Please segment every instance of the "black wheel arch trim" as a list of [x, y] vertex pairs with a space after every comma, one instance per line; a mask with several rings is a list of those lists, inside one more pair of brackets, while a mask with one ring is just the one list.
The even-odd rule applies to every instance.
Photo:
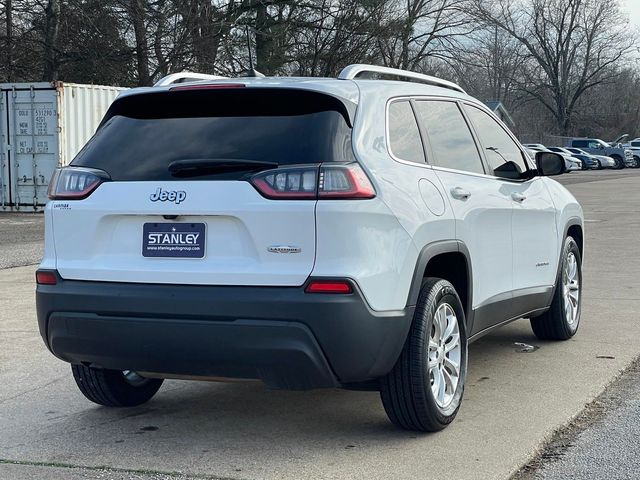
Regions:
[[464, 242], [457, 240], [445, 240], [431, 243], [423, 247], [419, 253], [415, 268], [407, 302], [407, 306], [415, 306], [417, 302], [425, 275], [427, 266], [432, 259], [440, 255], [450, 253], [460, 253], [464, 258], [466, 263], [467, 281], [466, 305], [463, 305], [466, 311], [467, 329], [469, 326], [471, 316], [472, 318], [473, 284], [473, 277], [469, 251]]

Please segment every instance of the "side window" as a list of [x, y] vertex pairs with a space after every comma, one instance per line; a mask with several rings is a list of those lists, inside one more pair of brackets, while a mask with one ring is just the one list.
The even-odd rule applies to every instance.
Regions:
[[588, 146], [588, 148], [593, 149], [597, 149], [601, 147], [601, 145], [599, 142], [593, 141], [589, 141]]
[[583, 140], [575, 140], [572, 142], [574, 147], [581, 148], [587, 148], [588, 146], [588, 145], [587, 141]]
[[485, 173], [479, 153], [469, 128], [456, 102], [424, 100], [416, 103], [418, 116], [427, 132], [428, 140], [434, 155], [433, 163], [438, 166], [474, 173]]
[[389, 106], [389, 137], [388, 141], [390, 150], [395, 157], [404, 160], [419, 163], [424, 163], [425, 159], [424, 152], [418, 127], [412, 108], [408, 100], [392, 102]]
[[528, 170], [522, 152], [518, 146], [506, 132], [502, 126], [497, 122], [487, 113], [475, 107], [469, 106], [465, 106], [466, 110], [476, 131], [480, 141], [484, 149], [486, 158], [490, 167], [496, 176], [511, 179], [521, 179]]

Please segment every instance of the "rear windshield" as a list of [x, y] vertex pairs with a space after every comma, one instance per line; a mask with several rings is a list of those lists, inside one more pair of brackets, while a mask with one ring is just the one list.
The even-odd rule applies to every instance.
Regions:
[[[175, 180], [168, 168], [169, 164], [179, 160], [242, 160], [272, 162], [282, 165], [353, 161], [349, 109], [354, 107], [328, 95], [302, 90], [235, 88], [234, 89], [170, 91], [124, 97], [113, 104], [95, 135], [74, 159], [72, 165], [96, 168], [106, 171], [115, 181]], [[227, 172], [200, 174], [193, 180], [220, 179], [234, 179], [243, 176], [246, 172]]]

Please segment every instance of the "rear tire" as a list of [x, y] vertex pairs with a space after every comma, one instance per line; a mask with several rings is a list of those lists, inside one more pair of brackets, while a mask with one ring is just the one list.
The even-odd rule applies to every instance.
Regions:
[[453, 421], [461, 405], [467, 368], [467, 341], [464, 310], [454, 287], [448, 281], [436, 278], [427, 278], [422, 287], [414, 315], [412, 325], [402, 352], [392, 371], [380, 380], [381, 397], [384, 408], [390, 420], [398, 427], [409, 430], [431, 432], [442, 430]]
[[634, 156], [634, 164], [633, 168], [640, 168], [640, 157], [636, 156]]
[[574, 336], [578, 329], [581, 315], [582, 282], [581, 255], [577, 244], [572, 237], [566, 237], [562, 255], [562, 263], [551, 306], [548, 311], [530, 320], [532, 329], [537, 338], [544, 340], [566, 340]]
[[87, 399], [100, 405], [111, 407], [131, 407], [145, 403], [153, 397], [163, 383], [163, 379], [150, 379], [142, 377], [131, 371], [123, 371], [99, 369], [73, 364], [72, 369], [74, 378], [79, 389]]

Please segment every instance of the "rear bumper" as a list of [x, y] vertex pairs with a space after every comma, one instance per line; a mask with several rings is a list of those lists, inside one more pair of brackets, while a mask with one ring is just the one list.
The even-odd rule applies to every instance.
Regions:
[[71, 363], [83, 363], [102, 368], [148, 372], [167, 375], [259, 379], [274, 388], [302, 389], [336, 386], [378, 378], [391, 370], [404, 344], [413, 313], [413, 306], [397, 312], [372, 312], [355, 285], [354, 293], [347, 295], [323, 294], [306, 294], [303, 287], [244, 287], [167, 285], [77, 281], [60, 279], [56, 285], [38, 285], [36, 293], [38, 320], [41, 335], [54, 356]]

